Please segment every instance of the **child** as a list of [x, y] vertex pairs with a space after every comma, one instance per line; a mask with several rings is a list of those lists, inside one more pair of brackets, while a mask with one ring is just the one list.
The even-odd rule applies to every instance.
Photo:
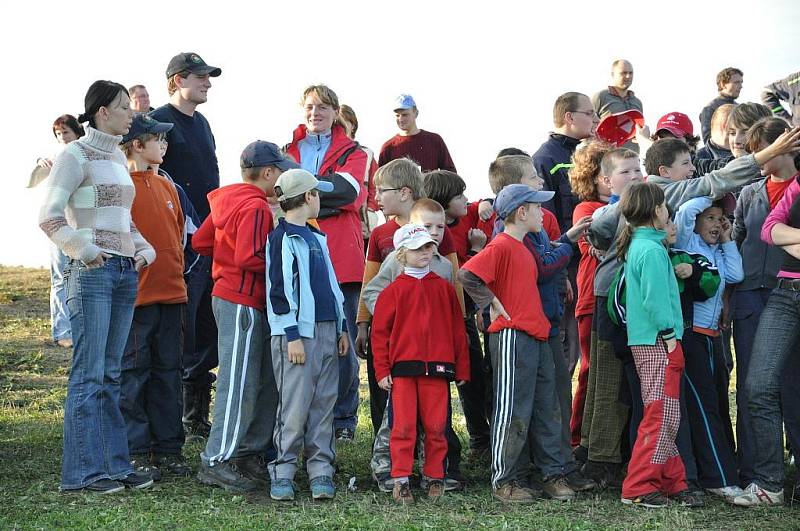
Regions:
[[250, 491], [266, 487], [266, 470], [262, 460], [269, 446], [275, 421], [277, 398], [271, 357], [261, 354], [268, 348], [269, 330], [264, 313], [267, 292], [263, 283], [266, 266], [267, 237], [273, 227], [271, 212], [267, 200], [276, 181], [283, 172], [298, 166], [282, 155], [275, 144], [257, 140], [247, 146], [241, 155], [240, 164], [243, 183], [225, 186], [209, 193], [211, 213], [193, 236], [193, 246], [200, 254], [213, 255], [212, 274], [214, 281], [212, 305], [218, 329], [219, 366], [213, 424], [204, 450], [201, 454], [201, 468], [197, 476], [201, 482], [235, 491]]
[[[549, 497], [560, 500], [571, 500], [575, 495], [563, 476], [563, 461], [560, 449], [560, 416], [553, 413], [558, 410], [552, 352], [547, 343], [550, 327], [543, 310], [536, 283], [538, 273], [535, 260], [522, 241], [527, 233], [540, 231], [542, 227], [541, 203], [552, 199], [554, 192], [538, 192], [523, 184], [505, 186], [496, 197], [494, 207], [499, 218], [504, 220], [505, 231], [494, 238], [486, 248], [463, 266], [458, 275], [464, 287], [480, 309], [491, 303], [490, 347], [492, 358], [494, 403], [491, 439], [493, 496], [503, 502], [530, 503], [535, 500], [533, 493], [522, 485], [526, 478], [530, 460], [527, 441], [530, 434], [534, 441], [532, 452], [545, 480], [544, 491]], [[533, 289], [519, 289], [529, 285]]]
[[685, 472], [675, 442], [680, 416], [680, 382], [684, 361], [679, 341], [682, 336], [683, 324], [677, 283], [668, 254], [662, 242], [666, 236], [664, 229], [669, 219], [663, 191], [656, 184], [636, 183], [628, 187], [620, 203], [620, 211], [628, 222], [617, 240], [617, 258], [624, 261], [627, 295], [627, 324], [628, 344], [632, 352], [641, 384], [644, 414], [623, 485], [622, 503], [656, 508], [668, 505], [669, 501], [663, 494], [674, 495], [686, 489]]
[[305, 462], [313, 500], [332, 499], [335, 494], [333, 481], [335, 452], [333, 414], [338, 392], [338, 357], [346, 356], [349, 350], [347, 327], [343, 313], [344, 296], [339, 288], [329, 254], [325, 234], [307, 224], [308, 220], [318, 216], [320, 203], [318, 191], [329, 192], [334, 188], [328, 181], [318, 181], [308, 170], [295, 169], [284, 172], [275, 184], [275, 191], [285, 215], [269, 238], [267, 249], [269, 257], [267, 310], [272, 334], [272, 358], [279, 395], [277, 422], [274, 435], [277, 457], [268, 465], [272, 481], [270, 495], [273, 500], [293, 500], [295, 496], [294, 478], [299, 454], [305, 449]]
[[429, 267], [437, 244], [422, 225], [408, 224], [398, 229], [394, 238], [397, 258], [405, 266], [403, 273], [381, 292], [375, 305], [372, 338], [378, 384], [386, 391], [391, 390], [393, 420], [390, 439], [394, 499], [403, 504], [414, 502], [407, 479], [412, 470], [418, 418], [425, 430], [425, 461], [423, 470], [427, 480], [429, 498], [438, 498], [444, 494], [444, 461], [448, 450], [444, 433], [449, 413], [449, 381], [455, 379], [461, 386], [469, 377], [469, 361], [461, 311], [455, 292], [448, 282], [431, 271]]
[[678, 232], [677, 247], [704, 256], [718, 269], [721, 281], [717, 291], [711, 299], [694, 303], [693, 326], [684, 333], [683, 346], [685, 354], [685, 377], [689, 390], [687, 404], [699, 481], [700, 485], [713, 494], [729, 499], [741, 494], [728, 403], [728, 374], [723, 353], [719, 323], [722, 306], [722, 294], [726, 284], [734, 284], [743, 281], [742, 259], [731, 236], [731, 226], [721, 206], [702, 196], [688, 201], [679, 208], [676, 218]]
[[181, 367], [187, 294], [183, 276], [184, 263], [182, 250], [184, 218], [177, 192], [171, 182], [158, 175], [151, 167], [162, 162], [161, 141], [173, 125], [159, 122], [145, 115], [135, 115], [128, 134], [124, 136], [121, 148], [127, 157], [130, 174], [136, 190], [131, 216], [138, 229], [156, 251], [158, 260], [139, 274], [134, 315], [123, 356], [120, 392], [120, 405], [128, 437], [128, 444], [132, 465], [137, 472], [148, 474], [157, 482], [165, 471], [181, 477], [192, 474], [182, 454], [184, 435], [181, 419]]

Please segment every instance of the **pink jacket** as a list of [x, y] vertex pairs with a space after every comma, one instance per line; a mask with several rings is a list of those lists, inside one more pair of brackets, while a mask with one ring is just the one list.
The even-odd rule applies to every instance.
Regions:
[[761, 234], [761, 239], [769, 245], [774, 245], [772, 237], [772, 230], [775, 225], [780, 224], [786, 224], [788, 220], [790, 211], [795, 200], [800, 193], [800, 174], [788, 187], [781, 199], [772, 211], [768, 215], [762, 227]]

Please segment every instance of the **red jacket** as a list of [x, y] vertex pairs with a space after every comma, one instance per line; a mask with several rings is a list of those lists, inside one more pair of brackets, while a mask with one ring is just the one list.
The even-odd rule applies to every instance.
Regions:
[[209, 193], [210, 214], [192, 237], [192, 247], [200, 254], [213, 256], [212, 275], [214, 282], [213, 295], [233, 303], [245, 305], [263, 311], [266, 305], [265, 250], [268, 235], [273, 228], [273, 217], [264, 192], [252, 184], [240, 183], [222, 187]]
[[465, 381], [469, 379], [470, 370], [466, 331], [461, 310], [454, 288], [446, 280], [431, 272], [420, 280], [402, 273], [378, 295], [372, 322], [371, 340], [376, 380], [380, 381], [387, 376], [441, 376], [446, 378]]
[[[329, 249], [338, 283], [362, 282], [365, 260], [363, 239], [360, 216], [360, 209], [365, 202], [367, 193], [362, 181], [367, 172], [367, 154], [361, 149], [357, 149], [357, 144], [346, 136], [342, 127], [335, 124], [331, 132], [332, 136], [330, 146], [318, 171], [318, 178], [332, 182], [334, 186], [334, 192], [320, 194], [320, 214], [317, 220], [321, 230], [327, 235]], [[292, 141], [287, 147], [287, 151], [297, 162], [302, 164], [298, 143], [307, 136], [306, 126], [301, 124], [294, 132]]]

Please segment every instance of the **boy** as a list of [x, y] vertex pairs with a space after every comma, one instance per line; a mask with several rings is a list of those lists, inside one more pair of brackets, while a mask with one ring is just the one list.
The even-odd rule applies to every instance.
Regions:
[[[490, 347], [492, 356], [494, 409], [491, 438], [493, 496], [503, 502], [532, 503], [535, 498], [531, 491], [522, 486], [530, 461], [527, 442], [530, 428], [534, 442], [532, 450], [544, 478], [544, 491], [549, 497], [560, 500], [571, 500], [575, 494], [562, 475], [563, 461], [560, 450], [561, 426], [555, 388], [555, 373], [552, 353], [547, 342], [550, 329], [535, 284], [538, 274], [535, 260], [522, 242], [526, 234], [540, 231], [542, 227], [541, 204], [553, 198], [554, 192], [538, 192], [525, 185], [515, 184], [502, 189], [494, 201], [494, 208], [506, 228], [480, 253], [467, 262], [459, 272], [459, 277], [467, 292], [480, 309], [491, 304]], [[532, 290], [519, 288], [533, 283]]]
[[294, 169], [284, 173], [275, 184], [275, 192], [285, 215], [269, 238], [267, 249], [269, 257], [267, 310], [272, 334], [271, 345], [275, 379], [278, 384], [279, 400], [274, 440], [278, 455], [269, 465], [271, 481], [270, 497], [275, 500], [293, 500], [295, 496], [294, 478], [299, 454], [305, 449], [305, 462], [313, 500], [331, 499], [336, 495], [333, 481], [335, 452], [334, 445], [334, 406], [337, 400], [339, 375], [338, 360], [349, 352], [348, 333], [343, 311], [344, 297], [336, 278], [324, 234], [308, 224], [308, 220], [318, 216], [320, 205], [319, 192], [333, 191], [333, 183], [317, 180], [308, 170]]
[[129, 169], [136, 191], [131, 216], [138, 229], [156, 251], [159, 260], [140, 272], [134, 315], [122, 361], [120, 406], [125, 422], [132, 465], [137, 472], [150, 475], [154, 481], [160, 480], [162, 471], [181, 476], [191, 475], [191, 470], [182, 455], [184, 436], [181, 420], [181, 366], [184, 329], [183, 325], [187, 294], [183, 278], [183, 259], [182, 244], [184, 217], [175, 187], [151, 168], [162, 161], [161, 142], [173, 124], [159, 122], [147, 116], [138, 115], [133, 118], [130, 130], [123, 138], [122, 150], [127, 156]]
[[213, 425], [205, 448], [201, 455], [201, 468], [197, 476], [201, 482], [234, 491], [250, 491], [266, 487], [266, 470], [262, 459], [270, 444], [278, 396], [274, 382], [271, 356], [263, 354], [268, 350], [269, 330], [264, 313], [266, 294], [263, 278], [266, 268], [266, 251], [267, 237], [273, 227], [272, 215], [266, 197], [273, 194], [273, 186], [282, 173], [298, 166], [281, 154], [275, 144], [257, 140], [247, 146], [241, 155], [240, 164], [243, 183], [225, 186], [208, 194], [212, 212], [193, 236], [193, 247], [201, 254], [213, 256], [212, 275], [214, 282], [212, 306], [218, 329], [219, 366]]

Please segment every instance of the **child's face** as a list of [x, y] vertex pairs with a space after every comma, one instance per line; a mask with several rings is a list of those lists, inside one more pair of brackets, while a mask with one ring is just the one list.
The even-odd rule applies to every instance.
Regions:
[[677, 241], [677, 227], [672, 219], [668, 219], [664, 229], [667, 235], [666, 241], [669, 246], [674, 245]]
[[450, 200], [446, 209], [446, 213], [447, 217], [454, 219], [459, 219], [467, 214], [467, 200], [466, 196], [462, 193], [455, 197]]
[[520, 179], [520, 183], [528, 186], [539, 192], [544, 186], [544, 181], [538, 174], [535, 169], [533, 165], [531, 164], [524, 173]]
[[70, 128], [66, 126], [58, 126], [54, 128], [54, 132], [58, 142], [65, 145], [70, 143], [78, 138], [77, 134]]
[[433, 256], [434, 250], [436, 246], [434, 243], [428, 243], [416, 250], [406, 249], [405, 256], [405, 265], [409, 267], [418, 268], [423, 268], [429, 266]]
[[728, 136], [729, 146], [733, 156], [738, 158], [747, 154], [745, 147], [747, 129], [738, 129], [731, 126], [728, 130]]
[[318, 217], [320, 208], [320, 200], [319, 193], [315, 191], [307, 192], [306, 196], [308, 208], [308, 215], [309, 219], [313, 219]]
[[441, 244], [445, 231], [446, 226], [444, 213], [437, 213], [424, 211], [416, 213], [410, 218], [410, 222], [424, 226], [434, 240], [439, 244]]
[[709, 207], [698, 215], [696, 219], [694, 232], [698, 234], [705, 243], [712, 245], [719, 243], [720, 238], [722, 231], [722, 223], [724, 214], [722, 209], [717, 207]]
[[527, 212], [525, 224], [527, 232], [539, 232], [542, 230], [543, 222], [543, 216], [542, 205], [539, 203], [528, 203], [526, 206]]
[[668, 222], [670, 221], [669, 212], [664, 201], [662, 204], [657, 207], [655, 213], [656, 215], [653, 221], [653, 225], [655, 229], [661, 230], [665, 230]]
[[385, 183], [381, 186], [376, 188], [376, 192], [375, 197], [378, 204], [381, 209], [386, 216], [394, 216], [407, 213], [403, 207], [406, 203], [406, 196], [409, 195], [407, 188], [398, 188]]
[[641, 181], [643, 177], [640, 160], [637, 156], [636, 158], [622, 159], [617, 160], [614, 169], [609, 177], [609, 187], [612, 193], [616, 195], [621, 196], [626, 186], [632, 182], [637, 181]]
[[[772, 175], [777, 175], [782, 176], [787, 173], [790, 175], [796, 171], [794, 164], [794, 156], [791, 154], [776, 156], [765, 163], [764, 164], [761, 169], [761, 175], [766, 177]], [[762, 141], [757, 149], [760, 151], [766, 148], [770, 145], [766, 142]]]
[[161, 144], [159, 138], [152, 138], [146, 141], [138, 154], [146, 164], [161, 164], [163, 161], [163, 156], [161, 150]]
[[690, 153], [687, 151], [678, 154], [671, 166], [660, 166], [659, 169], [662, 177], [666, 177], [675, 182], [685, 180], [689, 178], [693, 175], [695, 168], [692, 163]]

